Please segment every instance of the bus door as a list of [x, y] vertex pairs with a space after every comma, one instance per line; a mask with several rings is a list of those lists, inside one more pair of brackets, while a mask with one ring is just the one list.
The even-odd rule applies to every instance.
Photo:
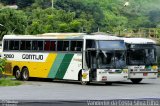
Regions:
[[89, 71], [90, 76], [90, 80], [96, 80], [97, 75], [96, 77], [97, 62], [97, 54], [96, 50], [89, 50], [89, 48], [86, 52], [86, 60], [88, 68], [90, 72]]

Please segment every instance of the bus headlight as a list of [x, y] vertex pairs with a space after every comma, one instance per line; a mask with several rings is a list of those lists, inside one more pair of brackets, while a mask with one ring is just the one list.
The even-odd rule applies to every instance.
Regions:
[[153, 65], [152, 68], [153, 70], [157, 70], [159, 68], [155, 65]]
[[123, 69], [123, 73], [128, 73], [128, 69]]

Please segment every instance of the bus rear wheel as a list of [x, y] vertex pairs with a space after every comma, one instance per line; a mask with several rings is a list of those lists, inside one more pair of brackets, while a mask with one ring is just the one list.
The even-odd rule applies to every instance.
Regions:
[[29, 80], [29, 73], [28, 68], [23, 68], [22, 71], [22, 80], [26, 81]]
[[134, 79], [129, 79], [131, 80], [133, 84], [137, 84], [141, 82], [142, 80], [142, 78], [138, 78]]
[[15, 77], [17, 80], [21, 80], [21, 73], [19, 69], [18, 68], [15, 72]]

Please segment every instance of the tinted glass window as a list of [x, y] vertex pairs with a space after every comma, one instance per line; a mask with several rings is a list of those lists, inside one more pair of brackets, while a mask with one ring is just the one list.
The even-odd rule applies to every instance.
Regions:
[[50, 49], [51, 42], [49, 41], [45, 41], [44, 44], [44, 50], [49, 51]]
[[14, 41], [9, 41], [9, 50], [14, 50]]
[[20, 50], [25, 50], [26, 44], [25, 45], [26, 42], [25, 41], [21, 41], [20, 46]]
[[26, 41], [25, 43], [26, 45], [25, 50], [31, 50], [31, 41]]
[[57, 42], [55, 41], [51, 41], [50, 44], [50, 50], [52, 51], [56, 51]]
[[63, 41], [63, 51], [69, 51], [69, 41]]
[[58, 41], [57, 44], [57, 51], [63, 51], [63, 41]]
[[9, 50], [19, 50], [19, 41], [9, 41]]
[[19, 50], [19, 41], [14, 41], [14, 50]]
[[3, 45], [4, 50], [8, 50], [8, 45], [9, 47], [8, 41], [5, 40], [4, 43], [4, 47]]
[[81, 41], [71, 41], [71, 51], [82, 51], [83, 46], [83, 42]]
[[38, 42], [36, 41], [32, 41], [32, 50], [38, 50]]
[[43, 50], [43, 41], [38, 41], [38, 50]]

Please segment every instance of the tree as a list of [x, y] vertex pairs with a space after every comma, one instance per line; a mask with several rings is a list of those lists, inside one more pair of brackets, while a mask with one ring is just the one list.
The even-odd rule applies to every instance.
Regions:
[[17, 4], [19, 8], [25, 8], [32, 5], [33, 2], [34, 4], [34, 0], [16, 0], [16, 4]]
[[[3, 33], [2, 32], [7, 32], [9, 34], [13, 33], [18, 34], [23, 34], [25, 33], [25, 29], [27, 24], [27, 17], [25, 13], [23, 11], [19, 10], [14, 10], [9, 8], [5, 8], [1, 10], [0, 13], [0, 21], [3, 26], [4, 27], [0, 26], [1, 30], [2, 28], [1, 33], [2, 34], [5, 34]], [[2, 36], [4, 35], [0, 35]]]
[[12, 5], [16, 3], [16, 0], [0, 0], [0, 2], [5, 4], [6, 5]]

